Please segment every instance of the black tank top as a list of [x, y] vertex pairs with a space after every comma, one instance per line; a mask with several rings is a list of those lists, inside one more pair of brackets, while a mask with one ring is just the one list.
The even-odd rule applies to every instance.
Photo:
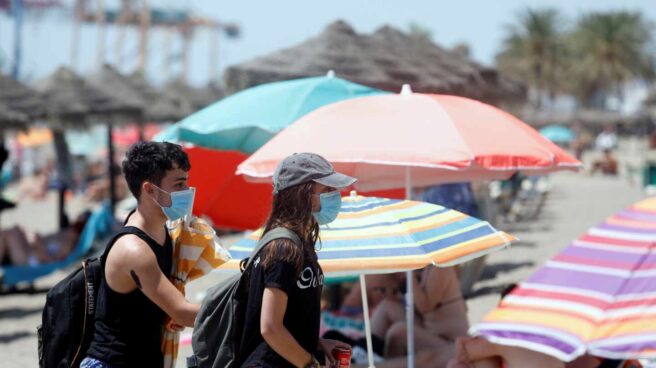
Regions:
[[156, 256], [159, 267], [165, 276], [170, 276], [172, 265], [172, 242], [167, 231], [165, 245], [161, 246], [144, 232], [136, 227], [126, 226], [115, 237], [106, 250], [103, 256], [103, 275], [98, 295], [97, 308], [95, 318], [95, 329], [94, 338], [86, 354], [116, 367], [163, 367], [163, 355], [161, 351], [162, 325], [166, 314], [139, 289], [126, 294], [116, 292], [108, 286], [104, 273], [104, 263], [113, 243], [121, 236], [128, 234], [136, 235], [147, 243]]

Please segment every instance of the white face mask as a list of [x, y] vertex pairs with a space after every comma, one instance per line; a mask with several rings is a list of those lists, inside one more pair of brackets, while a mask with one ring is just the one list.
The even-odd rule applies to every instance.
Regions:
[[184, 190], [172, 192], [170, 193], [160, 188], [153, 184], [154, 187], [170, 196], [171, 200], [171, 206], [162, 206], [157, 200], [153, 199], [157, 205], [161, 208], [168, 220], [173, 221], [183, 218], [186, 216], [191, 216], [192, 213], [195, 195], [195, 189], [194, 187]]

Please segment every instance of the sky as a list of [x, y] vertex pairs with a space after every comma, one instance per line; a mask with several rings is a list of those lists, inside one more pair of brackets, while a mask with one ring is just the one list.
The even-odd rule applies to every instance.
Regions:
[[[593, 11], [622, 10], [637, 11], [656, 23], [656, 0], [458, 0], [454, 1], [432, 0], [334, 0], [327, 1], [287, 0], [240, 0], [236, 1], [214, 0], [150, 0], [150, 5], [173, 9], [190, 9], [193, 13], [225, 22], [238, 23], [243, 31], [241, 37], [234, 40], [219, 38], [219, 65], [210, 65], [208, 51], [211, 40], [207, 31], [196, 32], [191, 46], [189, 79], [192, 84], [201, 85], [218, 76], [224, 68], [298, 43], [321, 32], [328, 24], [339, 19], [347, 21], [360, 33], [369, 33], [386, 24], [406, 30], [413, 22], [431, 31], [435, 42], [448, 48], [460, 43], [466, 43], [470, 46], [474, 59], [485, 64], [493, 65], [495, 54], [500, 48], [509, 24], [516, 20], [519, 12], [529, 7], [534, 8], [552, 7], [560, 10], [568, 21], [572, 22], [581, 14]], [[21, 79], [31, 81], [43, 78], [61, 66], [71, 66], [72, 23], [70, 11], [60, 10], [46, 14], [27, 16], [24, 29], [22, 74]], [[180, 63], [167, 62], [164, 57], [168, 47], [180, 50], [181, 42], [177, 39], [167, 39], [163, 31], [151, 32], [147, 76], [157, 84], [180, 72]], [[76, 71], [89, 74], [97, 67], [98, 33], [95, 25], [85, 25], [81, 31], [81, 41]], [[5, 14], [0, 14], [0, 58], [3, 72], [8, 72], [12, 61], [13, 35], [13, 21]], [[134, 71], [138, 47], [138, 35], [135, 29], [126, 33], [124, 46], [121, 50], [125, 62], [120, 65], [122, 72]], [[105, 39], [106, 61], [115, 64], [117, 31], [109, 27]], [[108, 8], [116, 7], [118, 0], [105, 0]], [[72, 0], [63, 0], [67, 5]]]

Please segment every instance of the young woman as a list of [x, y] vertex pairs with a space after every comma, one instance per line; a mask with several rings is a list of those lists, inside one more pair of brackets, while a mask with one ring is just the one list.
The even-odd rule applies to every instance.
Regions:
[[319, 235], [319, 225], [331, 222], [336, 218], [341, 206], [341, 196], [337, 189], [351, 186], [356, 180], [336, 172], [328, 161], [316, 154], [302, 153], [287, 157], [280, 163], [273, 177], [274, 191], [272, 210], [265, 226], [264, 232], [281, 227], [290, 230], [300, 238], [302, 244], [297, 245], [294, 241], [283, 239], [272, 240], [256, 257], [250, 272], [250, 288], [241, 347], [242, 367], [320, 367], [314, 354], [318, 351], [324, 352], [328, 363], [334, 362], [330, 352], [337, 347], [351, 349], [348, 345], [333, 340], [319, 339], [322, 288], [324, 277], [317, 260], [316, 245]]

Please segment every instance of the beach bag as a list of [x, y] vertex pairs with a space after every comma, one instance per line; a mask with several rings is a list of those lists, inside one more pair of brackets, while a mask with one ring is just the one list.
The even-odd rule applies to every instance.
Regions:
[[[229, 252], [223, 247], [215, 231], [209, 223], [201, 218], [190, 216], [182, 220], [169, 223], [168, 228], [174, 247], [173, 255], [172, 274], [170, 278], [171, 283], [179, 290], [182, 295], [186, 295], [185, 287], [187, 283], [204, 276], [216, 269], [231, 259]], [[177, 360], [179, 348], [180, 332], [171, 329], [172, 317], [166, 316], [164, 323], [164, 331], [162, 335], [162, 352], [164, 356], [164, 368], [174, 368]]]
[[104, 259], [114, 243], [118, 238], [126, 234], [138, 234], [129, 228], [124, 228], [110, 240], [102, 256], [83, 261], [82, 266], [74, 271], [48, 291], [44, 308], [42, 314], [42, 324], [37, 327], [39, 368], [47, 368], [72, 367], [77, 368], [84, 358], [93, 338], [95, 330], [95, 311], [98, 292], [102, 278]]
[[265, 245], [273, 240], [283, 238], [290, 239], [300, 246], [302, 242], [295, 233], [285, 228], [275, 228], [266, 233], [258, 242], [256, 248], [248, 259], [241, 261], [246, 263], [241, 274], [232, 276], [224, 282], [214, 287], [209, 289], [196, 318], [192, 338], [193, 355], [187, 359], [187, 367], [212, 368], [234, 368], [241, 364], [239, 346], [241, 340], [246, 312], [247, 296], [246, 284], [248, 283], [250, 275], [249, 271], [252, 261]]

